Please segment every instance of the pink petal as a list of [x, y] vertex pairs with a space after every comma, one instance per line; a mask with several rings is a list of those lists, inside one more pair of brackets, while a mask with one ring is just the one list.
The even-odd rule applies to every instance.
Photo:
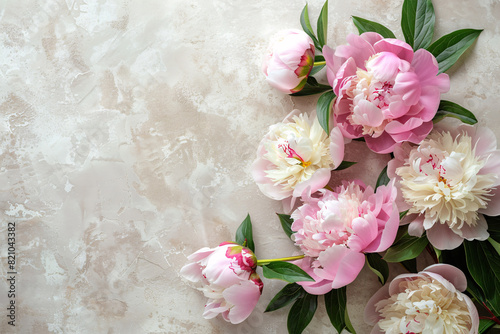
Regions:
[[404, 72], [409, 71], [410, 65], [407, 61], [401, 60], [398, 56], [393, 53], [389, 52], [381, 52], [367, 62], [367, 69], [371, 71], [374, 75], [375, 79], [381, 82], [389, 81], [393, 81], [396, 77], [399, 72]]
[[214, 252], [216, 248], [212, 248], [204, 247], [198, 250], [194, 253], [188, 256], [188, 260], [190, 261], [194, 261], [196, 262], [206, 258]]
[[273, 87], [287, 94], [292, 93], [292, 89], [298, 86], [302, 79], [297, 77], [297, 76], [294, 72], [287, 69], [275, 69], [271, 71], [268, 67], [268, 75], [265, 80]]
[[195, 262], [196, 263], [190, 263], [182, 267], [180, 271], [180, 274], [185, 278], [192, 282], [197, 282], [201, 280], [202, 274], [202, 267], [199, 263]]
[[387, 284], [380, 288], [369, 300], [366, 305], [364, 312], [364, 321], [369, 324], [373, 325], [377, 324], [380, 319], [380, 314], [376, 310], [375, 305], [381, 300], [390, 298], [389, 291], [388, 292], [389, 285]]
[[324, 46], [322, 51], [326, 62], [326, 67], [327, 77], [329, 84], [333, 87], [337, 72], [340, 67], [339, 61], [337, 59], [339, 58], [334, 56], [334, 50], [327, 46]]
[[355, 122], [359, 124], [367, 125], [373, 127], [377, 127], [381, 125], [384, 120], [384, 116], [382, 110], [380, 109], [372, 103], [366, 100], [360, 100], [357, 105], [353, 107], [352, 117]]
[[450, 81], [448, 75], [443, 73], [438, 76], [438, 66], [437, 62], [435, 58], [431, 53], [424, 49], [420, 49], [415, 52], [414, 57], [412, 62], [412, 66], [415, 72], [418, 76], [422, 86], [426, 86], [430, 85], [435, 87], [440, 93], [448, 92], [450, 85]]
[[486, 163], [480, 171], [479, 174], [485, 175], [488, 174], [493, 174], [498, 176], [496, 177], [500, 176], [500, 152], [498, 149], [487, 154], [485, 158], [487, 158], [488, 159]]
[[421, 87], [420, 104], [423, 110], [420, 110], [418, 115], [424, 122], [431, 121], [434, 117], [438, 109], [441, 97], [439, 90], [432, 86]]
[[366, 247], [377, 237], [378, 231], [377, 223], [376, 218], [372, 215], [368, 215], [366, 218], [358, 217], [353, 220], [351, 226], [353, 233], [349, 238], [347, 243], [348, 247], [354, 251], [363, 252]]
[[[345, 78], [347, 78], [355, 75], [357, 70], [357, 66], [355, 61], [353, 58], [349, 58], [346, 62], [344, 62], [337, 72], [336, 77], [334, 81], [332, 86], [334, 91], [337, 96], [341, 96], [340, 91], [342, 87], [346, 86]], [[350, 82], [349, 85], [350, 87]]]
[[463, 295], [463, 297], [467, 305], [469, 312], [469, 316], [470, 316], [472, 320], [471, 329], [469, 333], [469, 334], [473, 334], [478, 333], [478, 329], [480, 322], [478, 312], [476, 307], [472, 301], [467, 295]]
[[491, 129], [486, 127], [482, 127], [474, 128], [476, 127], [471, 127], [470, 131], [467, 131], [472, 138], [472, 142], [476, 144], [476, 155], [480, 156], [489, 154], [489, 153], [497, 150], [497, 140], [496, 136]]
[[314, 173], [311, 178], [307, 180], [297, 184], [293, 192], [293, 197], [300, 197], [303, 191], [308, 187], [310, 187], [311, 194], [327, 185], [330, 179], [331, 175], [331, 170], [327, 168], [321, 168]]
[[233, 324], [237, 324], [242, 322], [251, 314], [259, 299], [260, 295], [260, 288], [255, 284], [251, 280], [241, 281], [240, 284], [231, 286], [223, 291], [223, 296], [226, 301], [234, 306], [230, 308], [228, 316], [229, 321]]
[[[419, 100], [421, 91], [420, 83], [416, 74], [412, 72], [408, 72], [404, 73], [400, 73], [396, 78], [395, 84], [393, 89], [396, 94], [402, 95], [402, 98], [406, 105], [412, 105], [416, 104]], [[399, 117], [399, 115], [395, 115], [395, 117]]]
[[224, 306], [220, 307], [221, 303], [220, 301], [209, 300], [209, 301], [205, 307], [204, 311], [203, 316], [206, 319], [211, 319], [215, 317], [219, 314], [228, 311], [228, 306]]
[[313, 278], [316, 282], [303, 281], [305, 282], [296, 282], [300, 285], [309, 293], [315, 295], [322, 295], [327, 293], [332, 290], [332, 280], [323, 279], [317, 276], [314, 272], [312, 266], [313, 258], [309, 257], [306, 257], [293, 263], [297, 265]]
[[427, 231], [427, 237], [432, 245], [437, 248], [441, 250], [449, 250], [454, 249], [461, 245], [463, 241], [463, 238], [452, 231], [447, 224], [442, 224], [438, 222], [433, 225], [434, 226]]
[[395, 239], [398, 230], [399, 224], [399, 215], [398, 208], [393, 203], [391, 215], [385, 224], [379, 237], [372, 242], [369, 246], [365, 248], [364, 252], [379, 252], [384, 251], [391, 246]]
[[377, 42], [374, 46], [375, 52], [379, 53], [384, 51], [392, 53], [396, 55], [401, 59], [405, 60], [409, 63], [411, 63], [413, 58], [414, 54], [413, 50], [410, 45], [400, 40], [396, 39], [390, 39], [386, 38]]
[[374, 138], [369, 136], [365, 136], [365, 140], [368, 147], [369, 148], [373, 151], [380, 154], [388, 153], [392, 152], [397, 143], [396, 142], [387, 132], [383, 132], [381, 136]]
[[491, 216], [496, 216], [500, 215], [500, 186], [496, 186], [498, 187], [492, 189], [490, 193], [491, 196], [486, 208], [484, 209], [479, 209], [478, 211], [479, 213]]
[[424, 227], [423, 225], [424, 219], [424, 215], [417, 215], [417, 217], [409, 224], [408, 229], [408, 233], [410, 236], [421, 237], [424, 231]]
[[346, 59], [352, 58], [356, 64], [360, 68], [365, 69], [365, 61], [369, 59], [375, 52], [371, 44], [364, 39], [360, 36], [355, 34], [349, 34], [346, 39], [347, 39], [348, 45], [344, 45], [338, 46], [336, 50], [335, 55]]
[[476, 226], [470, 226], [465, 222], [461, 229], [462, 237], [470, 241], [475, 240], [483, 241], [488, 239], [490, 235], [487, 230], [488, 226], [486, 220], [482, 214], [479, 214]]
[[448, 281], [453, 284], [456, 289], [462, 292], [466, 290], [467, 286], [467, 280], [465, 274], [459, 269], [453, 266], [446, 264], [434, 264], [424, 269], [423, 272], [432, 272], [438, 274]]
[[315, 269], [313, 273], [324, 279], [332, 280], [332, 287], [335, 289], [342, 287], [352, 282], [357, 276], [363, 267], [365, 260], [364, 254], [350, 250], [346, 247], [338, 245], [334, 245], [321, 253], [318, 260], [323, 269]]
[[340, 165], [344, 158], [344, 138], [339, 128], [338, 127], [334, 127], [330, 133], [330, 147], [329, 145], [330, 152], [335, 168], [336, 168]]

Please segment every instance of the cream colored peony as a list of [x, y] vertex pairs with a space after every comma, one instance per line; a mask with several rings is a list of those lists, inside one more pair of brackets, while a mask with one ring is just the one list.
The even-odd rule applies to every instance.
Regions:
[[485, 240], [489, 237], [486, 221], [482, 214], [496, 215], [500, 214], [500, 207], [495, 197], [499, 183], [500, 163], [500, 154], [496, 147], [496, 137], [489, 129], [483, 128], [477, 129], [470, 126], [462, 126], [457, 129], [434, 131], [418, 146], [403, 145], [395, 151], [395, 159], [389, 163], [388, 173], [391, 178], [396, 177], [402, 194], [402, 203], [398, 204], [400, 210], [407, 210], [412, 221], [409, 228], [409, 234], [419, 236], [426, 230], [430, 242], [439, 249], [452, 249], [458, 247], [464, 239], [471, 240]]

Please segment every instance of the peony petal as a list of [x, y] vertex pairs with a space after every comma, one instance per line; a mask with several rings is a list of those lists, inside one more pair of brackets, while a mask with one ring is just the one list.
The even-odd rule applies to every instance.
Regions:
[[[397, 143], [396, 142], [387, 132], [383, 132], [381, 136], [374, 138], [369, 136], [365, 136], [365, 140], [367, 145], [369, 149], [377, 153], [382, 154], [389, 153], [393, 151]], [[389, 123], [390, 124], [393, 122]]]
[[395, 80], [400, 71], [405, 72], [410, 69], [410, 65], [408, 62], [401, 59], [393, 53], [387, 52], [381, 52], [375, 56], [370, 59], [366, 64], [367, 70], [372, 73], [377, 81], [384, 82], [391, 82]]
[[330, 133], [330, 144], [329, 148], [330, 150], [330, 154], [332, 158], [335, 169], [340, 165], [344, 158], [344, 138], [342, 134], [340, 129], [338, 127], [334, 127]]
[[422, 272], [432, 272], [438, 274], [448, 281], [453, 284], [456, 289], [462, 292], [466, 291], [467, 285], [467, 280], [465, 274], [459, 269], [453, 266], [446, 264], [434, 264], [424, 269]]
[[410, 45], [402, 41], [397, 39], [392, 39], [386, 38], [381, 40], [374, 44], [374, 48], [376, 53], [385, 52], [389, 52], [394, 54], [400, 58], [400, 59], [405, 60], [409, 63], [411, 63], [414, 56], [414, 52]]
[[365, 61], [369, 59], [375, 52], [371, 44], [366, 40], [360, 36], [355, 34], [349, 34], [346, 39], [349, 44], [338, 46], [335, 52], [335, 55], [346, 59], [353, 59], [357, 67], [365, 69]]
[[424, 219], [424, 215], [417, 215], [415, 219], [409, 224], [408, 229], [408, 233], [410, 236], [421, 237], [424, 231], [424, 225], [423, 227]]
[[351, 115], [353, 122], [367, 126], [373, 127], [377, 127], [381, 125], [385, 118], [383, 113], [381, 109], [371, 102], [364, 100], [360, 100], [357, 105], [355, 105], [352, 111], [352, 115]]
[[228, 316], [229, 321], [233, 324], [237, 324], [240, 323], [250, 316], [258, 301], [261, 294], [258, 286], [251, 281], [246, 280], [237, 285], [234, 285], [228, 288], [223, 291], [223, 296], [227, 303], [234, 305], [230, 309]]
[[375, 305], [381, 300], [390, 298], [389, 291], [389, 286], [390, 285], [386, 284], [377, 291], [368, 301], [365, 308], [364, 313], [364, 321], [368, 324], [372, 325], [376, 325], [380, 319], [380, 314], [376, 310]]
[[322, 295], [327, 293], [332, 290], [332, 280], [323, 279], [317, 276], [314, 272], [312, 267], [312, 263], [314, 259], [310, 257], [306, 257], [293, 263], [298, 266], [302, 269], [313, 278], [316, 282], [303, 281], [305, 282], [296, 282], [300, 285], [309, 293], [315, 295]]
[[452, 231], [447, 224], [442, 224], [438, 222], [433, 225], [434, 226], [427, 231], [427, 237], [432, 245], [437, 248], [441, 250], [449, 250], [454, 249], [461, 245], [463, 241], [463, 238]]
[[478, 214], [478, 219], [475, 226], [471, 226], [465, 223], [460, 230], [463, 238], [467, 239], [469, 241], [476, 240], [483, 241], [488, 239], [490, 235], [487, 230], [488, 226], [486, 220], [482, 214]]
[[206, 319], [211, 319], [215, 317], [219, 314], [227, 311], [229, 307], [225, 306], [221, 306], [221, 301], [219, 301], [209, 300], [206, 305], [204, 310], [203, 317]]
[[311, 178], [296, 185], [296, 186], [293, 192], [293, 197], [300, 197], [303, 191], [308, 187], [310, 187], [311, 194], [327, 185], [330, 179], [331, 175], [331, 170], [327, 168], [320, 168], [313, 174]]
[[[402, 98], [406, 105], [412, 105], [416, 104], [419, 100], [421, 91], [420, 84], [417, 74], [413, 72], [408, 72], [404, 73], [400, 73], [396, 78], [395, 84], [393, 89], [396, 94], [402, 95]], [[394, 117], [399, 117], [402, 115], [394, 115]]]
[[298, 86], [302, 80], [302, 78], [298, 78], [293, 71], [286, 69], [274, 69], [271, 72], [269, 68], [268, 69], [269, 72], [267, 78], [266, 76], [266, 81], [273, 87], [287, 94], [292, 94], [292, 89]]
[[398, 230], [399, 224], [399, 214], [397, 206], [394, 203], [392, 206], [392, 211], [389, 219], [386, 221], [380, 234], [369, 246], [365, 248], [364, 252], [379, 252], [387, 250], [391, 246], [395, 239]]
[[372, 243], [374, 239], [376, 239], [378, 232], [378, 228], [376, 218], [372, 215], [367, 215], [366, 219], [361, 217], [355, 218], [352, 222], [351, 229], [352, 227], [353, 232], [349, 239], [347, 243], [348, 246], [351, 250], [359, 252], [363, 252], [366, 247]]
[[334, 245], [321, 253], [318, 259], [318, 261], [324, 269], [315, 269], [313, 273], [324, 279], [332, 279], [332, 287], [335, 289], [342, 287], [352, 282], [357, 277], [363, 266], [365, 261], [365, 257], [363, 253], [353, 251], [344, 246], [338, 245]]
[[202, 274], [202, 267], [199, 263], [195, 262], [196, 263], [190, 263], [182, 267], [180, 271], [180, 274], [185, 278], [192, 282], [197, 282], [201, 280]]
[[488, 203], [486, 208], [477, 210], [479, 213], [484, 214], [490, 216], [496, 216], [500, 215], [500, 186], [496, 186], [498, 187], [492, 189], [490, 193], [490, 200]]

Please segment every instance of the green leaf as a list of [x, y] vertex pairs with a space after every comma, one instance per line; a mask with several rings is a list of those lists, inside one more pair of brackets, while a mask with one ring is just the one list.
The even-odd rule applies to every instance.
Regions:
[[421, 48], [426, 48], [431, 44], [434, 32], [435, 16], [433, 5], [431, 0], [404, 0], [402, 11], [401, 26], [406, 42], [412, 46], [414, 51]]
[[399, 213], [400, 220], [406, 216], [408, 214], [409, 210], [404, 211]]
[[401, 264], [407, 271], [412, 273], [416, 273], [418, 272], [417, 265], [417, 260], [415, 257], [414, 259], [406, 260], [407, 261], [402, 261]]
[[[314, 66], [309, 75], [312, 76], [317, 73], [327, 65], [316, 65], [318, 66]], [[320, 62], [324, 62], [325, 60], [325, 58], [321, 55], [316, 55], [314, 61], [315, 63]]]
[[346, 327], [349, 332], [353, 334], [356, 334], [356, 332], [351, 322], [349, 317], [347, 307], [345, 310], [345, 319]]
[[477, 38], [482, 31], [483, 30], [467, 29], [461, 29], [453, 32], [440, 38], [426, 49], [434, 55], [438, 63], [439, 69], [439, 73], [442, 73], [448, 70], [459, 58], [472, 44]]
[[441, 100], [438, 110], [436, 114], [433, 119], [434, 124], [435, 123], [441, 120], [446, 117], [453, 117], [458, 119], [467, 124], [476, 124], [477, 120], [473, 113], [461, 106], [455, 103], [445, 100]]
[[268, 264], [263, 266], [263, 274], [265, 278], [272, 279], [278, 279], [283, 280], [287, 282], [292, 283], [304, 281], [310, 281], [314, 282], [314, 279], [310, 276], [298, 266], [294, 264], [282, 261], [277, 262], [272, 262]]
[[350, 167], [356, 164], [357, 164], [357, 162], [345, 161], [345, 160], [341, 162], [341, 164], [334, 170], [338, 171], [349, 168]]
[[327, 41], [327, 37], [328, 17], [328, 0], [326, 0], [323, 6], [317, 21], [317, 31], [319, 43], [321, 47], [325, 45]]
[[500, 243], [500, 216], [485, 216], [485, 218], [488, 224], [488, 231], [490, 234], [490, 238]]
[[487, 239], [493, 247], [497, 252], [500, 256], [500, 243], [496, 242], [495, 240], [490, 237], [490, 238]]
[[330, 134], [329, 127], [329, 121], [333, 103], [335, 99], [336, 95], [333, 91], [327, 91], [319, 97], [316, 107], [317, 114], [318, 120], [321, 126], [328, 136]]
[[436, 249], [438, 248], [433, 247], [435, 253], [437, 257], [439, 262], [442, 262], [441, 258], [442, 259], [441, 253], [442, 255], [442, 250]]
[[387, 174], [387, 165], [382, 171], [379, 176], [377, 180], [375, 189], [379, 187], [379, 186], [386, 185], [390, 182], [390, 180]]
[[467, 267], [474, 280], [483, 291], [488, 305], [490, 305], [490, 309], [497, 315], [500, 315], [500, 294], [497, 292], [500, 291], [500, 256], [489, 242], [475, 241], [464, 241], [465, 252]]
[[486, 333], [489, 329], [495, 325], [495, 321], [487, 319], [480, 319], [479, 324], [479, 334]]
[[302, 96], [313, 95], [325, 92], [326, 91], [331, 91], [332, 87], [328, 85], [319, 84], [315, 78], [311, 76], [309, 76], [305, 85], [303, 89], [298, 92], [289, 95], [294, 96]]
[[294, 233], [291, 228], [291, 226], [293, 222], [293, 220], [290, 215], [282, 214], [277, 214], [280, 220], [281, 225], [284, 231], [287, 235], [290, 238], [293, 233]]
[[305, 33], [310, 36], [314, 43], [316, 48], [317, 48], [322, 51], [322, 46], [320, 45], [318, 40], [314, 32], [310, 23], [308, 11], [308, 7], [307, 2], [301, 13], [300, 20], [301, 25]]
[[[254, 252], [255, 252], [255, 247], [253, 239], [252, 227], [251, 220], [249, 214], [248, 214], [244, 221], [241, 223], [236, 232], [236, 238], [235, 238], [237, 243], [248, 248]], [[246, 246], [245, 244], [246, 241]]]
[[393, 246], [389, 248], [383, 258], [387, 262], [399, 262], [416, 258], [424, 249], [428, 243], [427, 237], [423, 236], [419, 238], [415, 237], [405, 234], [401, 239], [396, 242]]
[[306, 294], [305, 290], [299, 285], [295, 283], [291, 283], [286, 285], [283, 289], [278, 292], [270, 302], [266, 308], [265, 312], [269, 312], [274, 311], [281, 308], [302, 297]]
[[326, 310], [332, 324], [339, 334], [346, 326], [345, 320], [346, 304], [347, 299], [346, 296], [346, 286], [338, 289], [333, 289], [329, 292], [324, 295], [325, 303]]
[[306, 294], [297, 300], [291, 308], [289, 312], [287, 322], [287, 326], [289, 334], [301, 334], [311, 321], [317, 308], [317, 295]]
[[395, 38], [395, 36], [393, 32], [384, 26], [378, 23], [361, 18], [360, 17], [352, 16], [352, 19], [359, 32], [359, 34], [361, 34], [365, 32], [374, 32], [378, 33], [384, 37], [385, 38]]
[[389, 275], [389, 268], [387, 262], [383, 260], [380, 254], [376, 253], [367, 253], [366, 256], [366, 260], [369, 267], [378, 277], [381, 284], [384, 285]]

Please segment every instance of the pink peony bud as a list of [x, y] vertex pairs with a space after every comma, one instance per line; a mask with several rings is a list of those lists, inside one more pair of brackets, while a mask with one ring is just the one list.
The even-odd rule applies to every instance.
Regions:
[[247, 248], [232, 242], [225, 242], [216, 247], [211, 249], [207, 247], [202, 248], [188, 257], [189, 263], [182, 268], [180, 272], [185, 278], [193, 282], [201, 282], [202, 286], [200, 289], [208, 299], [203, 317], [209, 320], [221, 313], [225, 320], [234, 324], [241, 323], [250, 315], [257, 303], [263, 288], [263, 284], [255, 270], [257, 264], [257, 260], [253, 252]]
[[287, 94], [294, 93], [302, 90], [313, 67], [314, 61], [315, 48], [312, 39], [304, 32], [297, 30], [285, 30], [278, 33], [271, 42], [268, 48], [268, 52], [263, 61], [262, 68], [268, 83], [275, 88]]
[[462, 293], [467, 288], [467, 281], [465, 275], [458, 268], [445, 264], [436, 264], [428, 267], [418, 274], [403, 274], [396, 277], [391, 283], [384, 286], [369, 300], [365, 309], [365, 322], [375, 326], [370, 334], [383, 333], [442, 333], [473, 334], [478, 333], [479, 319], [477, 310], [470, 298]]

